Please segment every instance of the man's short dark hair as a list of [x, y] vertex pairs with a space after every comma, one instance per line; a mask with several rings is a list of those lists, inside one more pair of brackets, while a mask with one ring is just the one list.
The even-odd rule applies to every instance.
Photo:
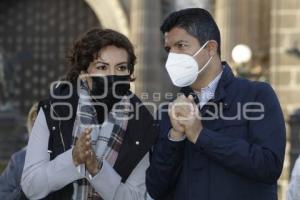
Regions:
[[164, 21], [160, 29], [163, 33], [168, 32], [174, 27], [178, 27], [183, 29], [193, 36], [198, 39], [201, 46], [208, 40], [214, 40], [218, 43], [218, 47], [217, 51], [219, 55], [221, 55], [220, 44], [220, 32], [218, 27], [216, 23], [210, 13], [204, 9], [198, 8], [188, 8], [171, 13]]

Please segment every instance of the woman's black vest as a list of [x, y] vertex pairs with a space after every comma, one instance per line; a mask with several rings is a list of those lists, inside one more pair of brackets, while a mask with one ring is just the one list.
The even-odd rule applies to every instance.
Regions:
[[[45, 114], [48, 127], [50, 134], [48, 145], [48, 150], [52, 152], [50, 155], [51, 160], [65, 151], [71, 148], [72, 142], [72, 134], [73, 126], [76, 115], [78, 101], [78, 97], [76, 87], [71, 90], [67, 84], [63, 84], [58, 86], [54, 91], [51, 97], [39, 103], [39, 109], [43, 109]], [[138, 111], [139, 118], [134, 117], [128, 121], [128, 124], [123, 143], [114, 167], [116, 171], [122, 178], [122, 182], [125, 182], [135, 167], [150, 149], [156, 140], [157, 134], [157, 125], [154, 121], [152, 116], [145, 106], [141, 106], [141, 102], [135, 95], [129, 100], [133, 106], [133, 115], [136, 116]], [[50, 194], [42, 199], [51, 200], [70, 200], [73, 193], [73, 184], [71, 183], [63, 188]], [[69, 120], [58, 120], [59, 116], [61, 119], [69, 117]]]

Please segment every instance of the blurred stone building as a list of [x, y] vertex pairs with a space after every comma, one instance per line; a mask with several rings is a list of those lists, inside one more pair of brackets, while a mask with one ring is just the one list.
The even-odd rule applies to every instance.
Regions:
[[[276, 0], [271, 2], [271, 11], [270, 44], [270, 82], [275, 89], [279, 97], [285, 116], [287, 122], [295, 111], [300, 108], [300, 25], [300, 1], [296, 0]], [[296, 130], [296, 137], [291, 138], [290, 126], [287, 123], [287, 132], [288, 136], [284, 169], [280, 183], [282, 187], [282, 198], [284, 200], [286, 188], [289, 178], [289, 173], [293, 166], [296, 158], [300, 153], [300, 146], [295, 144], [299, 144], [300, 138], [300, 130]]]
[[[232, 48], [238, 44], [245, 44], [249, 46], [252, 52], [252, 59], [247, 63], [249, 77], [256, 79], [270, 82], [278, 95], [288, 123], [289, 117], [300, 105], [300, 0], [294, 0], [54, 0], [50, 1], [30, 0], [2, 0], [0, 4], [0, 84], [4, 82], [1, 78], [5, 74], [11, 88], [8, 92], [1, 92], [1, 84], [0, 88], [0, 108], [1, 106], [1, 98], [7, 98], [13, 107], [9, 115], [0, 109], [0, 172], [1, 170], [1, 162], [5, 163], [13, 151], [21, 147], [26, 142], [19, 138], [18, 134], [25, 131], [22, 125], [26, 112], [33, 102], [45, 97], [49, 90], [49, 84], [63, 75], [68, 69], [64, 59], [65, 55], [73, 40], [81, 33], [92, 27], [97, 26], [114, 29], [123, 33], [129, 37], [134, 44], [138, 58], [135, 73], [137, 78], [133, 86], [136, 93], [141, 96], [144, 101], [158, 102], [164, 99], [163, 93], [175, 91], [164, 68], [164, 63], [167, 55], [162, 48], [163, 39], [159, 30], [162, 20], [172, 11], [189, 7], [200, 7], [208, 9], [214, 16], [221, 30], [222, 50], [222, 59], [228, 61], [233, 68], [241, 67], [231, 58]], [[279, 182], [279, 191], [280, 199], [284, 200], [290, 172], [295, 157], [290, 161], [291, 144], [289, 139], [287, 145], [286, 159], [282, 176]], [[6, 69], [5, 73], [1, 73], [2, 68]], [[289, 127], [287, 122], [288, 134], [289, 138]], [[294, 156], [298, 153], [295, 149]]]

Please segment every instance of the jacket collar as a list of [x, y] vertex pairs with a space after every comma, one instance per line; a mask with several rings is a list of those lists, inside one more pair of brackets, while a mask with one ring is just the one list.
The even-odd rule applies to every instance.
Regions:
[[[215, 92], [215, 98], [211, 101], [216, 102], [223, 102], [224, 104], [224, 108], [229, 107], [229, 106], [233, 99], [235, 95], [229, 94], [227, 89], [228, 87], [232, 82], [235, 78], [235, 77], [230, 67], [226, 62], [222, 62], [222, 66], [224, 66], [223, 71]], [[191, 94], [194, 98], [195, 103], [198, 104], [199, 102], [197, 95], [196, 95], [191, 87], [182, 87], [180, 91], [187, 96]], [[235, 91], [231, 91], [229, 92], [233, 92]]]
[[217, 87], [215, 94], [215, 97], [214, 102], [220, 102], [220, 101], [224, 102], [224, 106], [228, 105], [228, 107], [233, 99], [233, 95], [229, 94], [229, 92], [234, 92], [232, 91], [228, 91], [227, 89], [228, 87], [232, 82], [235, 78], [235, 77], [230, 67], [226, 62], [222, 62], [223, 67], [224, 66], [222, 75]]

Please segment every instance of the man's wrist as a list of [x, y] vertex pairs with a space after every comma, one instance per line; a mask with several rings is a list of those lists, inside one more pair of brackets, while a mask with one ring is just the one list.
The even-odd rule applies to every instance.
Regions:
[[192, 143], [195, 144], [196, 144], [198, 138], [200, 134], [200, 132], [196, 132], [194, 136], [191, 140]]
[[202, 130], [203, 130], [203, 127], [201, 127], [200, 130], [196, 131], [193, 135], [192, 133], [193, 137], [191, 138], [188, 139], [193, 143], [196, 144], [197, 141], [200, 135]]
[[187, 136], [183, 133], [177, 131], [173, 128], [171, 128], [168, 135], [169, 139], [173, 141], [181, 141], [185, 139], [186, 137]]

